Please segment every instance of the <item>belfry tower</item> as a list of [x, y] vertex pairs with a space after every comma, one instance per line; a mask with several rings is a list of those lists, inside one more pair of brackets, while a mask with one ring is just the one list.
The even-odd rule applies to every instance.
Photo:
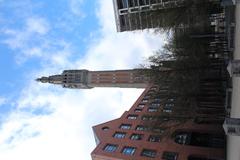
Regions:
[[149, 81], [147, 77], [140, 74], [138, 69], [126, 70], [119, 70], [97, 71], [90, 71], [83, 69], [85, 70], [65, 70], [59, 75], [54, 75], [47, 77], [42, 77], [35, 80], [42, 82], [43, 83], [49, 83], [62, 85], [62, 87], [67, 88], [84, 89], [88, 89], [96, 87], [109, 87], [130, 88], [144, 88], [148, 85], [148, 81]]

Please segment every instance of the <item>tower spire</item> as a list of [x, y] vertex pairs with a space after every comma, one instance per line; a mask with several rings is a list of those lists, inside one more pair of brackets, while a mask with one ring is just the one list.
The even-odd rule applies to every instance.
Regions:
[[37, 78], [36, 81], [44, 83], [48, 83], [62, 85], [62, 87], [67, 88], [88, 89], [95, 87], [109, 87], [130, 88], [144, 88], [146, 87], [148, 83], [148, 79], [144, 76], [143, 75], [139, 75], [138, 70], [134, 69], [131, 70], [117, 70], [99, 71], [77, 70], [65, 70], [61, 73], [63, 74], [48, 76], [50, 77], [45, 77]]

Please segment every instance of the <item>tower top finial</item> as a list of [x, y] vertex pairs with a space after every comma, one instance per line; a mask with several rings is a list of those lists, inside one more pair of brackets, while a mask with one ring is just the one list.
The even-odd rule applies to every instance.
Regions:
[[48, 83], [49, 82], [49, 78], [47, 77], [43, 77], [35, 79], [37, 82]]

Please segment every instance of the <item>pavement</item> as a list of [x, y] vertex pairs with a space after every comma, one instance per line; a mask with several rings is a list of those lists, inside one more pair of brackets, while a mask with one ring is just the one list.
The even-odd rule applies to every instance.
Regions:
[[[232, 106], [230, 116], [232, 118], [240, 118], [240, 77], [233, 77], [232, 80], [233, 84], [232, 97]], [[227, 160], [240, 160], [240, 136], [227, 136]], [[236, 0], [236, 8], [235, 12], [236, 18], [235, 39], [235, 43], [234, 54], [233, 59], [240, 59], [240, 0]]]

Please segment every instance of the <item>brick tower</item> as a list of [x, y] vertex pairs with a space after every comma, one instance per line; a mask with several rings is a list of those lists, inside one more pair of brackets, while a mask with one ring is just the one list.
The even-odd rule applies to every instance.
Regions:
[[93, 88], [96, 87], [110, 87], [131, 88], [145, 88], [148, 84], [148, 78], [140, 74], [138, 69], [133, 69], [131, 70], [117, 70], [99, 71], [77, 70], [65, 70], [59, 75], [54, 75], [47, 77], [42, 77], [37, 79], [37, 81], [39, 81], [43, 83], [49, 83], [62, 85], [62, 87], [66, 88], [87, 89]]

